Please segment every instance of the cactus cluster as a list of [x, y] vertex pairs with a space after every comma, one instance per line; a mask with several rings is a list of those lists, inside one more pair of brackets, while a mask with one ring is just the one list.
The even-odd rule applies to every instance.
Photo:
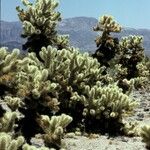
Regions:
[[[105, 72], [102, 73], [105, 74], [109, 74], [112, 78], [113, 76], [114, 81], [117, 81], [117, 85], [122, 89], [124, 94], [130, 95], [130, 92], [131, 94], [133, 88], [143, 87], [148, 84], [149, 84], [150, 78], [150, 62], [148, 57], [146, 58], [144, 53], [143, 42], [143, 36], [131, 35], [127, 37], [124, 37], [120, 40], [111, 36], [110, 35], [111, 32], [120, 32], [121, 28], [119, 24], [115, 22], [111, 16], [102, 16], [99, 21], [97, 25], [94, 29], [94, 31], [100, 31], [102, 32], [101, 36], [97, 37], [95, 41], [98, 48], [94, 54], [92, 56], [98, 60], [101, 65], [106, 67]], [[131, 136], [139, 135], [139, 129], [137, 124], [135, 122], [134, 124], [130, 122], [131, 123], [124, 123], [125, 126], [122, 128], [125, 134]], [[141, 134], [140, 134], [142, 137], [144, 142], [146, 143], [147, 147], [150, 147], [149, 142], [150, 144], [149, 133], [149, 127], [145, 126], [141, 129]]]
[[107, 16], [106, 15], [102, 16], [99, 20], [99, 21], [97, 25], [94, 29], [96, 31], [100, 31], [107, 32], [109, 34], [111, 32], [120, 32], [121, 31], [121, 27], [118, 23], [114, 21], [112, 16]]
[[[15, 92], [14, 88], [15, 84], [14, 81], [15, 83], [14, 77], [15, 73], [17, 70], [17, 63], [19, 62], [17, 62], [19, 58], [20, 52], [18, 49], [15, 49], [11, 52], [13, 53], [9, 53], [7, 48], [2, 47], [1, 49], [0, 47], [0, 96], [4, 96], [6, 93], [10, 93], [15, 94]], [[1, 110], [0, 112], [2, 112], [2, 108], [0, 108]], [[1, 113], [0, 116], [2, 115]], [[1, 104], [1, 100], [0, 102]]]
[[17, 118], [17, 113], [15, 112], [6, 112], [3, 117], [0, 118], [0, 131], [3, 132], [13, 132], [13, 128], [15, 127], [15, 121]]
[[[137, 65], [138, 71], [140, 77], [144, 79], [143, 80], [142, 83], [141, 80], [139, 80], [140, 82], [136, 82], [138, 83], [137, 86], [140, 85], [141, 85], [146, 88], [149, 88], [150, 78], [150, 59], [148, 56], [144, 58], [144, 60]], [[138, 79], [138, 77], [136, 78]]]
[[150, 125], [146, 125], [141, 128], [141, 133], [140, 134], [143, 140], [143, 142], [145, 142], [148, 149], [150, 149]]
[[[112, 78], [107, 75], [102, 75], [104, 68], [100, 66], [97, 60], [92, 58], [86, 53], [82, 54], [76, 49], [72, 48], [59, 51], [55, 48], [49, 46], [46, 48], [43, 47], [39, 53], [40, 56], [43, 61], [38, 60], [34, 52], [30, 53], [22, 59], [17, 60], [17, 70], [13, 77], [14, 81], [10, 79], [10, 82], [13, 81], [15, 93], [10, 92], [3, 96], [2, 102], [10, 109], [10, 112], [5, 113], [1, 118], [3, 126], [2, 131], [9, 132], [13, 131], [16, 135], [20, 133], [24, 136], [26, 142], [30, 144], [31, 138], [40, 133], [41, 137], [44, 141], [46, 146], [51, 148], [53, 147], [57, 149], [61, 147], [61, 139], [63, 135], [63, 128], [67, 128], [71, 130], [78, 127], [85, 130], [83, 131], [90, 131], [93, 124], [93, 120], [97, 122], [97, 129], [99, 128], [101, 132], [107, 132], [115, 134], [123, 127], [122, 118], [124, 114], [132, 112], [135, 106], [135, 102], [126, 95], [122, 93], [122, 91], [116, 84], [112, 83]], [[112, 131], [111, 126], [113, 122], [114, 128]], [[52, 116], [55, 114], [60, 116]], [[66, 115], [61, 115], [64, 112]], [[18, 111], [16, 113], [12, 111]]]
[[[46, 47], [48, 48], [43, 48], [39, 53], [43, 62], [38, 61], [34, 53], [30, 53], [28, 56], [28, 60], [24, 66], [20, 63], [22, 72], [27, 78], [21, 82], [24, 82], [26, 87], [23, 87], [23, 85], [18, 86], [19, 93], [23, 93], [19, 90], [24, 91], [27, 86], [28, 88], [28, 92], [27, 96], [30, 92], [33, 98], [37, 99], [37, 107], [39, 103], [38, 99], [46, 106], [52, 110], [59, 114], [62, 113], [66, 113], [74, 117], [81, 116], [78, 120], [73, 120], [73, 125], [80, 123], [84, 116], [82, 116], [83, 110], [87, 107], [91, 108], [92, 103], [95, 103], [93, 109], [97, 110], [99, 106], [104, 108], [105, 111], [107, 111], [107, 106], [111, 100], [115, 108], [109, 108], [110, 114], [113, 110], [121, 116], [115, 118], [121, 118], [122, 113], [117, 110], [117, 100], [124, 102], [120, 104], [121, 110], [130, 111], [127, 109], [134, 109], [130, 106], [132, 105], [128, 97], [125, 98], [121, 91], [117, 86], [113, 86], [111, 77], [107, 75], [102, 75], [104, 68], [100, 66], [96, 59], [91, 58], [87, 53], [81, 55], [76, 49], [66, 50], [57, 51], [57, 49], [50, 46]], [[98, 113], [99, 118], [101, 118], [102, 112]], [[15, 79], [20, 82], [21, 77]], [[28, 103], [32, 102], [32, 99], [28, 99]], [[102, 95], [107, 95], [103, 100]], [[21, 61], [24, 62], [27, 58], [25, 58]], [[109, 88], [104, 85], [108, 85], [110, 84]], [[114, 102], [112, 101], [114, 96]], [[33, 103], [31, 107], [34, 107]], [[77, 107], [79, 107], [79, 113]], [[19, 96], [24, 96], [23, 94]], [[123, 97], [123, 101], [121, 100]], [[97, 101], [96, 103], [93, 101]], [[125, 102], [125, 106], [123, 103]]]
[[[58, 107], [59, 103], [55, 97], [51, 95], [57, 86], [57, 85], [53, 83], [51, 85], [51, 80], [47, 81], [48, 70], [44, 69], [40, 70], [36, 69], [39, 68], [34, 65], [27, 66], [24, 64], [32, 64], [34, 57], [38, 63], [40, 68], [40, 61], [35, 57], [35, 53], [33, 54], [29, 54], [31, 59], [25, 57], [23, 60], [18, 49], [15, 49], [10, 53], [7, 48], [3, 47], [0, 50], [0, 59], [1, 63], [0, 70], [0, 93], [1, 91], [0, 98], [0, 132], [6, 134], [0, 136], [0, 140], [3, 140], [0, 149], [11, 149], [15, 150], [20, 149], [16, 142], [12, 140], [14, 138], [9, 138], [11, 136], [17, 138], [20, 134], [24, 137], [26, 142], [30, 144], [31, 142], [31, 138], [37, 133], [43, 133], [45, 128], [40, 124], [42, 119], [40, 114], [45, 115], [49, 115], [50, 118], [53, 114], [53, 111], [58, 111]], [[63, 135], [63, 132], [57, 132], [58, 128], [52, 135], [47, 133], [45, 133], [49, 135], [43, 136], [54, 139], [51, 141], [52, 147], [56, 147], [57, 150], [61, 143], [61, 139]], [[71, 122], [71, 117], [67, 118], [67, 115], [60, 117], [60, 120], [53, 119], [57, 127], [59, 121], [59, 128], [61, 128], [61, 131]], [[23, 146], [23, 149], [32, 149], [32, 146]], [[57, 137], [59, 133], [59, 137], [56, 139], [52, 137]], [[7, 138], [10, 139], [9, 141], [6, 141]], [[12, 144], [9, 144], [11, 140], [12, 141]], [[50, 95], [46, 94], [49, 92]], [[43, 85], [45, 87], [43, 90]], [[7, 143], [3, 143], [4, 142], [9, 142]], [[47, 60], [48, 63], [48, 57]], [[66, 120], [69, 119], [69, 121]]]
[[[131, 115], [137, 104], [132, 97], [129, 96], [135, 83], [134, 79], [129, 80], [128, 75], [131, 74], [130, 71], [135, 71], [137, 79], [143, 76], [147, 76], [149, 72], [143, 67], [146, 62], [141, 63], [143, 56], [143, 48], [141, 47], [142, 37], [132, 37], [123, 39], [119, 44], [119, 39], [111, 37], [110, 32], [120, 32], [121, 26], [115, 22], [112, 17], [107, 16], [103, 16], [97, 26], [94, 30], [103, 31], [103, 35], [96, 40], [98, 49], [92, 58], [88, 53], [80, 53], [78, 49], [69, 46], [67, 37], [58, 35], [55, 27], [60, 19], [60, 13], [55, 11], [58, 4], [55, 0], [36, 0], [35, 4], [31, 3], [27, 0], [21, 0], [27, 9], [25, 10], [17, 7], [19, 17], [23, 24], [23, 32], [22, 36], [27, 38], [27, 42], [23, 47], [28, 50], [27, 56], [22, 57], [19, 50], [15, 49], [10, 53], [6, 47], [0, 48], [0, 135], [0, 149], [25, 150], [32, 150], [36, 149], [43, 150], [57, 150], [63, 148], [62, 139], [65, 133], [69, 131], [75, 131], [80, 135], [85, 132], [90, 132], [107, 133], [115, 135], [124, 133], [129, 131], [131, 127], [126, 127], [126, 131], [124, 130], [125, 126], [123, 119], [126, 115]], [[32, 139], [38, 135], [44, 144], [39, 147], [32, 145]], [[111, 71], [107, 67], [111, 68], [111, 60], [118, 58], [119, 63]], [[138, 74], [136, 70], [131, 70], [136, 66], [130, 66], [130, 60], [134, 61], [138, 68]], [[120, 88], [118, 77], [123, 81], [124, 87]], [[115, 69], [117, 70], [115, 78], [113, 72]]]
[[63, 131], [65, 127], [67, 127], [68, 124], [72, 122], [72, 117], [71, 117], [67, 115], [63, 114], [60, 116], [52, 116], [51, 119], [47, 116], [46, 115], [42, 115], [40, 121], [39, 119], [39, 124], [42, 128], [44, 131], [44, 135], [43, 133], [42, 137], [44, 141], [46, 146], [49, 147], [54, 147], [55, 145], [60, 148], [61, 148], [61, 141], [63, 134], [64, 131]]
[[58, 35], [56, 29], [58, 22], [61, 21], [61, 14], [57, 11], [56, 10], [57, 5], [58, 7], [58, 2], [55, 0], [36, 0], [36, 4], [35, 5], [27, 0], [22, 0], [23, 3], [26, 8], [26, 10], [23, 9], [18, 6], [15, 8], [17, 9], [19, 18], [23, 25], [23, 30], [22, 37], [27, 38], [27, 42], [23, 45], [23, 50], [27, 50], [31, 52], [32, 51], [36, 52], [36, 53], [38, 57], [38, 53], [43, 46], [46, 46], [51, 45], [55, 47], [60, 50], [63, 48], [67, 48], [69, 44], [68, 37], [68, 35]]
[[97, 25], [94, 29], [94, 31], [99, 31], [103, 33], [101, 35], [97, 37], [95, 41], [98, 48], [94, 54], [92, 56], [97, 59], [100, 63], [102, 65], [107, 66], [105, 67], [110, 67], [110, 61], [114, 58], [116, 53], [118, 52], [119, 48], [119, 39], [111, 36], [111, 32], [115, 32], [117, 33], [121, 31], [121, 26], [115, 21], [114, 21], [112, 16], [107, 16], [105, 15], [100, 18], [98, 23]]
[[[143, 38], [140, 36], [128, 36], [130, 37], [125, 37], [121, 39], [120, 43], [121, 47], [121, 56], [119, 62], [119, 64], [121, 64], [123, 68], [127, 68], [127, 72], [125, 76], [127, 79], [131, 79], [132, 78], [137, 77], [139, 76], [139, 72], [137, 71], [139, 71], [137, 67], [138, 63], [142, 62], [142, 61], [144, 57], [144, 51], [142, 43], [143, 42]], [[139, 69], [141, 68], [139, 65]]]
[[111, 74], [111, 76], [113, 76], [115, 81], [119, 81], [118, 86], [122, 88], [125, 92], [129, 90], [132, 85], [125, 85], [127, 84], [123, 82], [124, 79], [129, 81], [134, 79], [134, 87], [144, 86], [143, 85], [148, 81], [149, 73], [150, 75], [149, 67], [145, 64], [144, 60], [145, 58], [143, 44], [143, 38], [144, 37], [140, 36], [131, 35], [127, 37], [123, 37], [119, 42], [119, 39], [110, 35], [111, 32], [121, 32], [121, 26], [113, 20], [113, 17], [104, 15], [100, 19], [97, 25], [94, 29], [94, 31], [100, 31], [103, 33], [98, 37], [97, 37], [95, 41], [98, 48], [94, 54], [92, 56], [98, 60], [102, 66], [106, 66], [106, 68], [104, 74], [108, 74], [107, 73]]
[[[143, 37], [141, 36], [128, 36], [130, 37], [125, 37], [120, 40], [120, 52], [118, 62], [117, 62], [120, 66], [120, 70], [117, 71], [117, 80], [119, 80], [119, 84], [121, 88], [122, 87], [124, 83], [120, 80], [126, 79], [129, 80], [134, 79], [134, 86], [135, 88], [143, 86], [149, 79], [148, 79], [150, 72], [148, 69], [148, 68], [144, 63], [145, 56], [144, 54], [144, 50], [142, 42], [143, 42]], [[116, 69], [118, 66], [119, 65], [116, 65]]]
[[0, 135], [0, 146], [1, 150], [19, 150], [21, 146], [22, 146], [24, 142], [24, 138], [21, 136], [20, 136], [15, 139], [14, 139], [12, 135], [6, 134], [5, 132], [1, 132]]

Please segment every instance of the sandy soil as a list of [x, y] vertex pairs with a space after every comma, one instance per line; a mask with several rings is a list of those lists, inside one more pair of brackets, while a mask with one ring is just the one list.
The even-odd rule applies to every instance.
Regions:
[[90, 139], [86, 137], [81, 136], [79, 137], [74, 138], [76, 139], [68, 138], [67, 138], [64, 140], [67, 146], [67, 149], [70, 150], [146, 150], [145, 145], [145, 144], [141, 142], [141, 138], [139, 137], [130, 138], [128, 137], [122, 137], [110, 138], [109, 140], [107, 136], [100, 136], [99, 138], [91, 139]]

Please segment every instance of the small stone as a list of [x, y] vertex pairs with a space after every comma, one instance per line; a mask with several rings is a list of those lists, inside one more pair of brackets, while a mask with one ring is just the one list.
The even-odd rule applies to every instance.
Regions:
[[148, 108], [144, 108], [144, 111], [150, 111], [150, 109]]
[[110, 146], [112, 143], [112, 141], [109, 141]]
[[121, 138], [121, 140], [124, 142], [126, 142], [129, 141], [125, 138]]
[[77, 131], [75, 133], [76, 136], [81, 136], [81, 132]]
[[64, 136], [67, 138], [75, 138], [75, 133], [71, 132], [69, 133], [68, 133]]
[[140, 113], [136, 115], [139, 116], [137, 117], [144, 118], [144, 114]]
[[98, 138], [101, 136], [98, 134], [92, 134], [92, 132], [89, 136], [89, 139], [93, 139]]
[[136, 118], [136, 120], [141, 121], [144, 119], [142, 118]]

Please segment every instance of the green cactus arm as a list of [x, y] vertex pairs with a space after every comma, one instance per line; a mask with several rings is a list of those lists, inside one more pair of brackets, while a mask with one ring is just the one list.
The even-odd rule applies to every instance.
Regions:
[[13, 131], [14, 126], [16, 125], [14, 124], [17, 117], [17, 113], [15, 112], [6, 112], [2, 118], [0, 118], [0, 127], [1, 125], [0, 131], [3, 132], [9, 132]]
[[6, 102], [7, 106], [13, 111], [15, 111], [20, 107], [24, 104], [23, 103], [21, 99], [17, 97], [5, 96], [4, 98], [4, 102]]
[[147, 147], [150, 148], [150, 126], [148, 125], [144, 125], [146, 126], [141, 127], [141, 131], [140, 134], [142, 138], [143, 142], [145, 142]]
[[[21, 9], [19, 6], [17, 7], [16, 8], [18, 12], [19, 19], [20, 19], [23, 25], [23, 32], [22, 37], [28, 37], [28, 40], [24, 46], [24, 49], [27, 50], [36, 52], [37, 55], [38, 53], [42, 47], [42, 46], [46, 46], [50, 45], [59, 49], [66, 48], [69, 46], [68, 36], [60, 35], [57, 34], [56, 27], [58, 23], [61, 19], [60, 13], [56, 10], [58, 3], [56, 0], [49, 0], [51, 1], [43, 0], [39, 0], [34, 2], [36, 3], [32, 3], [27, 0], [23, 0], [22, 3], [24, 4], [25, 8], [26, 9]], [[32, 45], [31, 42], [28, 41], [32, 41]], [[36, 42], [36, 46], [35, 44]]]
[[25, 143], [22, 147], [23, 150], [49, 150], [49, 148], [47, 147], [41, 146], [43, 147], [38, 148], [32, 145], [26, 144]]
[[106, 15], [102, 16], [99, 20], [99, 23], [97, 25], [94, 29], [96, 31], [105, 31], [109, 33], [110, 32], [120, 32], [121, 31], [121, 27], [118, 23], [114, 21], [112, 16]]
[[0, 135], [0, 149], [5, 150], [19, 150], [22, 145], [23, 145], [25, 141], [23, 137], [21, 136], [20, 136], [15, 139], [13, 139], [12, 135], [9, 134], [4, 132], [1, 132]]
[[43, 115], [40, 117], [42, 118], [38, 120], [38, 121], [40, 125], [44, 131], [45, 133], [42, 137], [44, 140], [46, 146], [51, 147], [52, 143], [53, 144], [59, 147], [61, 146], [61, 139], [63, 135], [63, 129], [66, 128], [67, 125], [72, 121], [72, 117], [71, 117], [67, 115], [63, 114], [60, 116], [52, 116], [51, 119], [47, 116]]
[[12, 49], [14, 50], [10, 53], [8, 53], [8, 49], [4, 47], [1, 47], [0, 50], [1, 58], [0, 56], [1, 62], [0, 66], [1, 74], [2, 74], [6, 73], [5, 74], [11, 71], [15, 71], [17, 67], [18, 57], [19, 59], [20, 51], [17, 49]]

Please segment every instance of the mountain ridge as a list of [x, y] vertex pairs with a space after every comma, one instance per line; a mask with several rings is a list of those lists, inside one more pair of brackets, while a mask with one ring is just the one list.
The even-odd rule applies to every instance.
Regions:
[[[59, 24], [57, 28], [59, 34], [69, 34], [70, 40], [70, 44], [75, 47], [77, 47], [82, 51], [88, 51], [92, 52], [96, 50], [96, 45], [94, 41], [98, 33], [93, 31], [93, 27], [97, 25], [98, 20], [92, 17], [75, 17], [73, 18], [67, 18], [62, 20]], [[25, 43], [25, 39], [22, 39], [20, 36], [22, 31], [21, 24], [20, 22], [16, 21], [13, 22], [3, 21], [4, 20], [0, 21], [0, 46], [7, 46], [11, 49], [15, 48], [13, 47], [15, 46], [20, 49], [22, 44]], [[124, 36], [135, 35], [142, 35], [144, 38], [144, 42], [143, 42], [146, 54], [150, 55], [150, 29], [138, 28], [138, 29], [127, 27], [123, 27], [122, 32], [113, 35], [119, 38], [120, 38]], [[14, 42], [14, 46], [13, 44]]]

